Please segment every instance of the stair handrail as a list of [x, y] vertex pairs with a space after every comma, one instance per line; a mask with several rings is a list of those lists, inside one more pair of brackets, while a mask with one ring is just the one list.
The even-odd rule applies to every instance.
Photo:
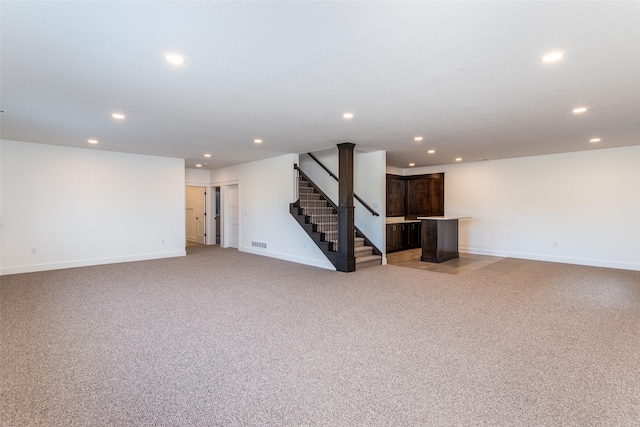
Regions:
[[[333, 178], [338, 182], [339, 182], [339, 178], [334, 174], [311, 153], [306, 153], [319, 165]], [[375, 216], [379, 216], [379, 214], [372, 209], [368, 204], [361, 199], [358, 195], [354, 193], [354, 198], [360, 202], [371, 214]]]

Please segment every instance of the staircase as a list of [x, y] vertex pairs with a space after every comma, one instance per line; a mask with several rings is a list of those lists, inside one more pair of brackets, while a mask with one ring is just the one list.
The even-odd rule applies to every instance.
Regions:
[[[307, 233], [332, 263], [335, 267], [337, 258], [338, 219], [337, 208], [326, 195], [301, 173], [298, 176], [298, 200], [290, 205], [290, 212]], [[367, 244], [367, 239], [356, 230], [354, 237], [354, 254], [356, 262], [356, 270], [381, 264], [382, 257], [373, 246]]]

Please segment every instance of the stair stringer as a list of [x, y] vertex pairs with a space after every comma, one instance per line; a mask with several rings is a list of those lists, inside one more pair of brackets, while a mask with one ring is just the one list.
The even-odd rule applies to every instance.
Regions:
[[290, 213], [296, 220], [326, 257], [336, 268], [337, 266], [337, 251], [335, 251], [333, 242], [326, 241], [325, 233], [317, 230], [317, 225], [310, 222], [310, 217], [304, 214], [303, 209], [299, 207], [299, 201], [290, 204]]

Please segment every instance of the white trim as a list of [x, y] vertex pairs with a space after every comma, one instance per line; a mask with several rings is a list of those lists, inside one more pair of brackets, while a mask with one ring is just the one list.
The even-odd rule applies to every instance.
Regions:
[[[221, 237], [220, 246], [223, 248], [230, 248], [229, 244], [229, 240], [228, 205], [227, 206], [228, 191], [230, 186], [237, 185], [238, 191], [238, 249], [241, 245], [242, 241], [242, 204], [240, 179], [229, 180], [224, 181], [219, 185], [221, 190], [220, 195], [220, 213], [221, 217], [220, 221], [221, 225]], [[217, 184], [213, 184], [211, 185], [218, 186]]]
[[227, 185], [241, 184], [240, 183], [240, 179], [231, 179], [233, 180], [217, 181], [212, 182], [209, 184], [213, 187], [219, 186], [221, 187]]
[[206, 182], [192, 181], [185, 181], [185, 187], [208, 187], [209, 185], [210, 184]]
[[15, 274], [54, 270], [109, 264], [158, 259], [186, 256], [186, 250], [181, 251], [156, 253], [136, 255], [115, 257], [91, 259], [39, 264], [11, 267], [4, 268], [0, 269], [0, 276]]
[[571, 264], [597, 267], [601, 267], [627, 270], [640, 271], [640, 264], [634, 263], [629, 263], [606, 260], [556, 256], [552, 255], [514, 252], [482, 249], [474, 248], [460, 247], [459, 252], [471, 254], [496, 256], [499, 257], [524, 259], [529, 260]]

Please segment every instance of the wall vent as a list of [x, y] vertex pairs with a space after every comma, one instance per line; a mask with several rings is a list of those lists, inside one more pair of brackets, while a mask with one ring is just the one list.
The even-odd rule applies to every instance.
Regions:
[[255, 247], [263, 248], [267, 248], [267, 244], [263, 242], [260, 242], [252, 241], [252, 246]]

